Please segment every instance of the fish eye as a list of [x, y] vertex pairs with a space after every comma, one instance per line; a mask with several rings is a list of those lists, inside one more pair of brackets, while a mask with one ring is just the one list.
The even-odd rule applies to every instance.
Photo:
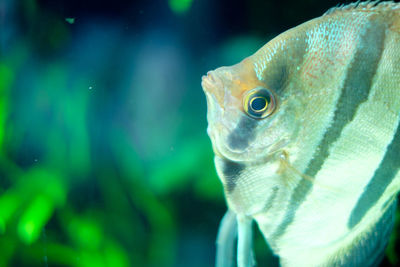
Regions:
[[276, 104], [274, 95], [267, 88], [258, 87], [251, 90], [246, 93], [243, 99], [243, 104], [244, 110], [246, 114], [253, 118], [258, 119], [262, 119], [267, 117], [272, 114], [275, 109]]

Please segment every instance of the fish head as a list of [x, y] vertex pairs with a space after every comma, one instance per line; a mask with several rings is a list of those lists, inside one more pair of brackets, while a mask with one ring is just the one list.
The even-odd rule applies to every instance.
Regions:
[[278, 150], [282, 149], [294, 138], [298, 128], [293, 122], [296, 115], [287, 108], [289, 99], [280, 88], [272, 88], [271, 84], [276, 85], [276, 82], [268, 82], [258, 79], [251, 60], [247, 59], [231, 67], [222, 67], [207, 73], [202, 79], [202, 86], [206, 96], [208, 110], [207, 115], [208, 127], [207, 132], [212, 141], [214, 152], [219, 156], [234, 161], [246, 162], [259, 161], [266, 158]]
[[[207, 131], [213, 146], [217, 171], [225, 189], [225, 193], [232, 206], [236, 207], [236, 212], [242, 211], [257, 210], [255, 206], [256, 202], [260, 203], [276, 190], [279, 165], [279, 157], [275, 157], [295, 140], [299, 125], [296, 120], [298, 109], [294, 108], [299, 100], [294, 97], [287, 97], [291, 94], [284, 91], [286, 73], [279, 68], [275, 75], [270, 75], [271, 79], [265, 80], [257, 77], [253, 61], [248, 58], [237, 64], [229, 67], [222, 67], [207, 73], [202, 79], [202, 86], [206, 96], [208, 109], [207, 115], [208, 125]], [[258, 194], [261, 199], [257, 198]]]

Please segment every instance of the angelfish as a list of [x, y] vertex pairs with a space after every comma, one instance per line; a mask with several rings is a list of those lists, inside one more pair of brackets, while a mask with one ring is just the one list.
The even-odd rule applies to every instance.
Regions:
[[208, 131], [215, 155], [215, 166], [224, 189], [228, 210], [221, 223], [217, 240], [216, 266], [230, 266], [236, 262], [238, 266], [251, 266], [255, 264], [252, 248], [252, 222], [255, 222], [282, 266], [374, 266], [380, 263], [393, 227], [396, 208], [396, 197], [400, 187], [400, 4], [391, 2], [364, 2], [333, 8], [322, 16], [287, 31], [273, 39], [252, 55], [235, 65], [216, 69], [203, 76], [201, 83], [207, 99]]

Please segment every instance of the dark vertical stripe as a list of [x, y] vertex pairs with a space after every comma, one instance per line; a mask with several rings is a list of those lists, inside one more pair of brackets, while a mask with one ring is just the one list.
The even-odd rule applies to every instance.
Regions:
[[399, 125], [393, 138], [392, 142], [388, 146], [385, 154], [382, 161], [369, 183], [364, 190], [358, 201], [353, 209], [348, 222], [348, 227], [352, 228], [358, 224], [362, 219], [371, 207], [373, 207], [379, 199], [387, 187], [395, 177], [395, 176], [400, 168], [400, 125]]
[[325, 133], [306, 171], [306, 174], [313, 177], [318, 173], [329, 154], [329, 147], [339, 138], [342, 131], [347, 124], [353, 120], [359, 105], [367, 100], [383, 49], [384, 37], [384, 25], [376, 25], [375, 27], [369, 26], [362, 37], [357, 49], [351, 65], [348, 70], [340, 98], [339, 98], [332, 123]]
[[245, 168], [245, 165], [231, 161], [223, 159], [221, 159], [221, 170], [223, 175], [224, 181], [224, 186], [228, 193], [232, 192], [236, 186], [237, 181], [241, 173]]
[[247, 116], [242, 116], [238, 124], [235, 128], [229, 135], [227, 139], [228, 144], [231, 149], [236, 150], [243, 150], [248, 147], [250, 141], [254, 139], [255, 135], [255, 130], [258, 121]]
[[[343, 87], [337, 104], [332, 123], [326, 131], [313, 156], [305, 172], [308, 176], [315, 177], [320, 170], [324, 162], [329, 157], [329, 150], [332, 144], [339, 138], [342, 131], [347, 124], [353, 120], [359, 105], [367, 100], [382, 52], [384, 41], [385, 25], [375, 24], [367, 24], [365, 33], [361, 37], [351, 64], [348, 69]], [[293, 221], [296, 211], [303, 201], [313, 185], [310, 181], [303, 179], [299, 183], [294, 190], [287, 209], [287, 213], [273, 235], [276, 239], [283, 234], [287, 228]]]
[[367, 267], [378, 266], [384, 255], [384, 252], [394, 225], [394, 216], [396, 212], [396, 208], [397, 204], [395, 200], [392, 200], [382, 216], [372, 227], [363, 232], [355, 238], [359, 242], [353, 242], [342, 250], [347, 252], [337, 255], [327, 260], [329, 266], [334, 266], [349, 267], [360, 266]]

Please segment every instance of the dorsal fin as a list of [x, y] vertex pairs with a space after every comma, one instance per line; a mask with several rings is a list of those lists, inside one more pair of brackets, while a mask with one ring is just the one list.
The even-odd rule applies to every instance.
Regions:
[[377, 0], [373, 1], [367, 1], [363, 2], [357, 1], [357, 2], [346, 5], [342, 4], [335, 7], [331, 8], [326, 12], [325, 12], [324, 16], [334, 14], [338, 12], [355, 11], [369, 11], [367, 12], [376, 11], [383, 11], [396, 9], [400, 9], [400, 4], [392, 1], [382, 2], [379, 1], [381, 0]]

